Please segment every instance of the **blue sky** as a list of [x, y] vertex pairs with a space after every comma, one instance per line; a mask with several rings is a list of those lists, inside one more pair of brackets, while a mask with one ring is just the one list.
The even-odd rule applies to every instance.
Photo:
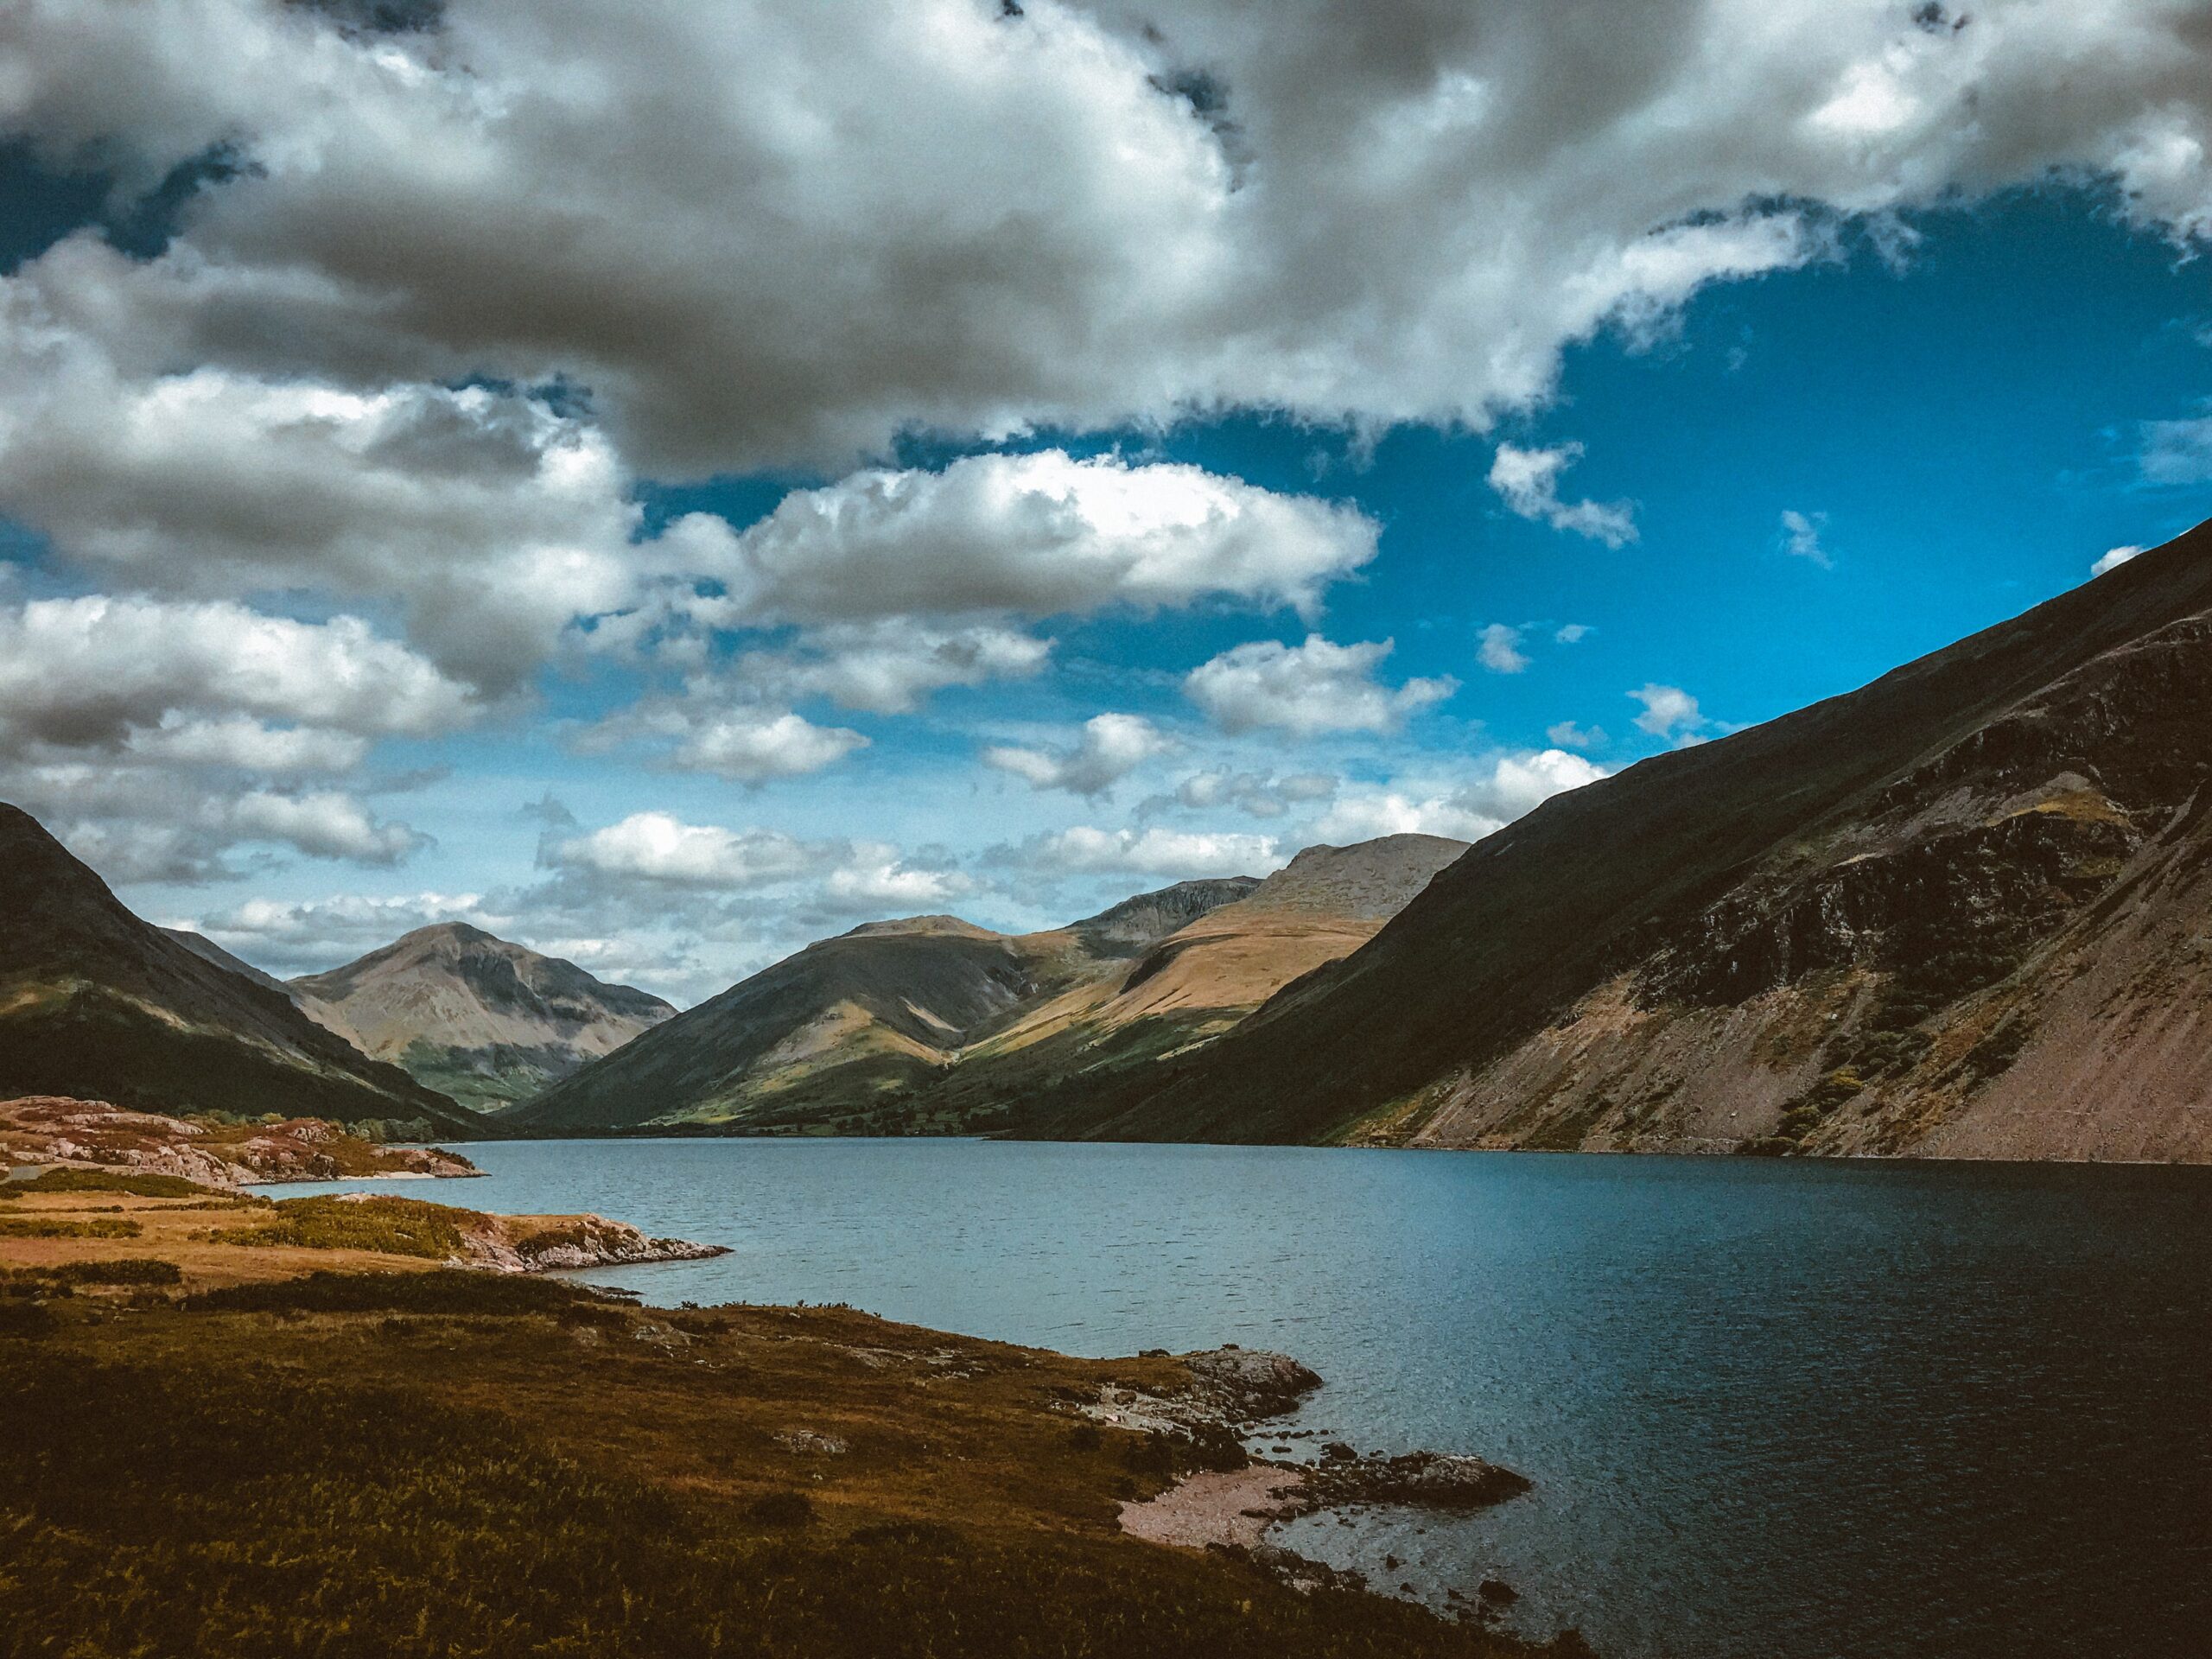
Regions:
[[[1618, 112], [1516, 125], [1492, 37], [1429, 43], [1465, 74], [1359, 92], [1382, 183], [1311, 161], [1297, 214], [1279, 210], [1307, 114], [1294, 94], [1367, 25], [1330, 9], [1306, 63], [1195, 8], [1185, 42], [1118, 34], [1117, 8], [1039, 7], [1019, 36], [956, 0], [947, 24], [1020, 60], [904, 112], [968, 192], [912, 225], [835, 144], [793, 162], [792, 257], [746, 233], [747, 130], [683, 161], [666, 200], [641, 191], [635, 157], [587, 162], [472, 105], [438, 107], [452, 150], [516, 170], [458, 219], [435, 213], [445, 175], [379, 194], [370, 121], [436, 79], [496, 78], [565, 113], [543, 51], [461, 4], [426, 35], [343, 35], [238, 0], [207, 0], [205, 23], [271, 41], [328, 95], [309, 111], [271, 85], [202, 87], [144, 35], [102, 42], [104, 71], [158, 90], [118, 109], [67, 76], [0, 122], [0, 344], [37, 393], [0, 407], [9, 671], [0, 669], [0, 789], [41, 815], [147, 916], [197, 926], [277, 972], [324, 968], [423, 922], [458, 915], [688, 1001], [821, 934], [879, 915], [946, 909], [1009, 930], [1046, 925], [1182, 876], [1268, 869], [1308, 842], [1408, 830], [1477, 836], [1559, 789], [1834, 694], [2082, 582], [2108, 550], [2156, 543], [2212, 514], [2212, 314], [2201, 146], [2165, 64], [2017, 3], [1967, 29], [1875, 6], [1798, 93], [1703, 87], [1652, 38], [1619, 46], [1637, 99], [1697, 98], [1717, 111], [1700, 169], [1796, 134], [1804, 154], [1706, 175]], [[2043, 154], [2005, 127], [2058, 49], [2147, 65]], [[1021, 88], [1041, 67], [1062, 74], [1151, 172], [1127, 195]], [[1162, 97], [1134, 54], [1180, 50], [1215, 65], [1240, 126]], [[610, 226], [606, 262], [574, 236], [534, 245], [546, 164]], [[964, 141], [969, 116], [1038, 124], [1035, 181]], [[609, 101], [653, 71], [648, 41], [600, 42]], [[1640, 166], [1656, 182], [1593, 208], [1600, 176]], [[1440, 110], [1491, 146], [1433, 156]], [[1179, 261], [1228, 273], [1239, 300], [1182, 280]], [[997, 190], [1008, 212], [963, 229], [965, 203]], [[1014, 212], [1034, 182], [1071, 224]], [[1299, 226], [1341, 210], [1331, 246], [1306, 246]], [[1516, 48], [1537, 80], [1556, 41]]]

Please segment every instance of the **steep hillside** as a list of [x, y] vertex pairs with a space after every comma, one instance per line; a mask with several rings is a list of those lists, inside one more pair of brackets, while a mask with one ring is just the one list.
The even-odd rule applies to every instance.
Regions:
[[1281, 988], [1357, 949], [1466, 849], [1466, 842], [1422, 835], [1397, 835], [1347, 847], [1313, 846], [1236, 901], [1207, 912], [1153, 944], [1121, 975], [1090, 980], [1022, 1014], [969, 1051], [932, 1096], [931, 1107], [970, 1119], [995, 1110], [1022, 1134], [1043, 1128], [1039, 1105], [1074, 1079], [1096, 1080], [1130, 1067], [1153, 1068], [1162, 1058], [1184, 1054], [1226, 1032]]
[[168, 1111], [213, 1110], [328, 1118], [340, 1122], [416, 1122], [443, 1138], [480, 1134], [483, 1121], [394, 1067], [374, 1061], [307, 1018], [283, 995], [214, 963], [129, 912], [95, 875], [19, 808], [0, 807], [0, 1096], [66, 1095]]
[[290, 994], [283, 981], [251, 965], [198, 932], [185, 929], [163, 927], [161, 931], [207, 962], [241, 976], [263, 988], [289, 997]]
[[1411, 1141], [1427, 1144], [2202, 1160], [2212, 1156], [2212, 531], [2202, 527], [2045, 604], [1848, 694], [1708, 745], [1656, 758], [1547, 804], [1475, 846], [1361, 951], [1280, 994], [1231, 1034], [1185, 1061], [1054, 1100], [1062, 1132], [1137, 1138]]
[[830, 1125], [858, 1129], [916, 1127], [907, 1103], [951, 1065], [963, 1047], [1035, 1001], [1121, 968], [1166, 931], [1250, 889], [1251, 881], [1190, 882], [1130, 900], [1070, 927], [1026, 936], [1002, 936], [946, 916], [869, 924], [798, 952], [558, 1083], [512, 1116], [514, 1122], [539, 1132], [681, 1123], [755, 1130]]
[[675, 1014], [670, 1004], [641, 990], [603, 982], [570, 962], [543, 956], [461, 923], [424, 927], [335, 970], [292, 980], [287, 988], [310, 1016], [375, 1058], [396, 1063], [416, 1078], [478, 1110], [498, 1111], [529, 1099], [588, 1061], [607, 1054]]

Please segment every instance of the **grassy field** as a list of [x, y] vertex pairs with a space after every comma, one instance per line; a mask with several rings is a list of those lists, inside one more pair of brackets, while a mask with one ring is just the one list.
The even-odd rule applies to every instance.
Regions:
[[71, 1191], [11, 1199], [5, 1213], [58, 1220], [123, 1209], [138, 1238], [0, 1237], [0, 1653], [67, 1656], [1414, 1656], [1526, 1654], [1528, 1648], [1404, 1604], [1333, 1590], [1296, 1595], [1241, 1558], [1145, 1545], [1118, 1533], [1118, 1503], [1159, 1490], [1196, 1452], [1157, 1436], [1078, 1428], [1065, 1407], [1109, 1382], [1173, 1388], [1181, 1370], [1166, 1357], [1092, 1362], [900, 1326], [840, 1308], [639, 1309], [552, 1280], [442, 1270], [420, 1257], [220, 1238], [247, 1217], [196, 1209], [194, 1198]]

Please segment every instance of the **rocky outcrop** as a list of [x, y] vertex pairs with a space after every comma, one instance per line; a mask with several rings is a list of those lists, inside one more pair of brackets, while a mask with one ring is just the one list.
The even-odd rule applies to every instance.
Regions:
[[227, 1189], [262, 1182], [333, 1180], [365, 1177], [466, 1177], [481, 1174], [467, 1159], [441, 1148], [375, 1145], [320, 1119], [291, 1119], [267, 1124], [226, 1125], [123, 1109], [107, 1102], [35, 1096], [0, 1103], [0, 1166], [118, 1168], [179, 1176], [207, 1185]]
[[726, 1247], [649, 1236], [633, 1225], [594, 1214], [557, 1217], [477, 1216], [463, 1230], [465, 1250], [448, 1264], [503, 1272], [528, 1273], [705, 1259], [728, 1254]]

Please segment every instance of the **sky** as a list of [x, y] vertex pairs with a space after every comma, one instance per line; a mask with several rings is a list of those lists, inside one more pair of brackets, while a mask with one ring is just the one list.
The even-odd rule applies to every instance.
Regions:
[[689, 1004], [813, 939], [878, 917], [948, 911], [1010, 931], [1052, 925], [1181, 878], [1269, 872], [1305, 846], [1408, 830], [1478, 839], [1560, 791], [1850, 689], [2212, 515], [2212, 3], [1675, 0], [1566, 5], [999, 0], [669, 3], [25, 0], [0, 25], [0, 797], [32, 810], [144, 917], [196, 929], [273, 973], [326, 969], [429, 921], [462, 919]]

